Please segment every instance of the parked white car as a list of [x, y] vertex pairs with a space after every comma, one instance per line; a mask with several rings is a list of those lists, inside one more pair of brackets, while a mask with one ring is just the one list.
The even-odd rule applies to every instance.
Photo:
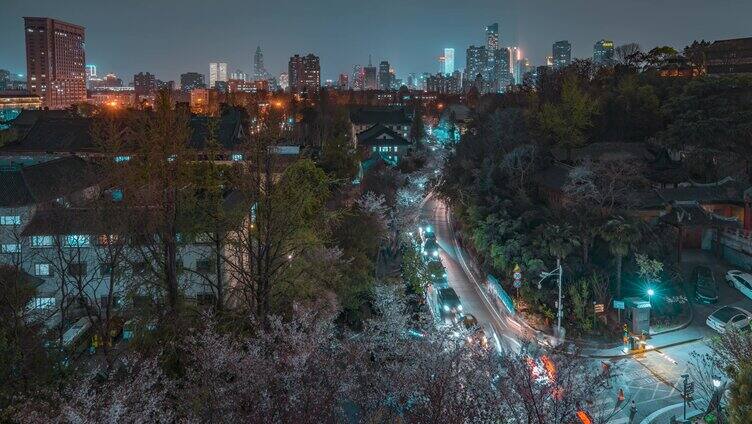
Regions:
[[730, 286], [734, 287], [747, 297], [752, 299], [752, 274], [738, 270], [731, 270], [726, 273], [726, 279]]
[[706, 321], [707, 325], [722, 334], [726, 333], [727, 329], [734, 328], [737, 330], [741, 330], [749, 327], [750, 323], [750, 317], [749, 313], [739, 307], [725, 306], [718, 309], [709, 316]]

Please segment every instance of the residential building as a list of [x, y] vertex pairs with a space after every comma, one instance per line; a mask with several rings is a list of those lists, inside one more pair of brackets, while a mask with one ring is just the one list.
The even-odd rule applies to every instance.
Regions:
[[442, 73], [445, 75], [452, 75], [455, 69], [454, 60], [454, 54], [455, 52], [453, 48], [445, 48], [443, 58], [443, 68]]
[[180, 81], [181, 89], [185, 92], [189, 92], [195, 89], [202, 88], [206, 88], [205, 79], [204, 75], [199, 73], [193, 72], [188, 72], [180, 75]]
[[24, 17], [26, 48], [27, 70], [27, 86], [30, 93], [43, 99], [43, 106], [52, 109], [64, 109], [74, 104], [86, 102], [86, 86], [85, 55], [84, 47], [85, 33], [84, 27], [54, 19], [42, 17]]
[[603, 66], [609, 66], [613, 65], [614, 61], [614, 44], [612, 40], [601, 39], [595, 43], [593, 53], [593, 61], [596, 65]]
[[729, 74], [752, 73], [752, 37], [740, 38], [714, 41], [707, 49], [706, 54], [706, 69], [708, 74]]
[[566, 40], [561, 40], [563, 41], [558, 41], [553, 44], [552, 49], [553, 64], [556, 69], [567, 67], [571, 62], [571, 46], [570, 42]]
[[141, 72], [134, 75], [133, 79], [133, 83], [134, 91], [137, 100], [142, 97], [154, 95], [157, 89], [156, 79], [154, 75], [148, 72]]
[[321, 70], [319, 57], [312, 54], [307, 54], [303, 59], [303, 80], [302, 82], [307, 92], [312, 93], [317, 93], [321, 87]]
[[350, 110], [350, 118], [353, 128], [353, 134], [357, 134], [370, 128], [377, 124], [383, 125], [400, 134], [404, 137], [408, 137], [412, 121], [408, 116], [404, 108], [400, 107], [358, 107]]
[[344, 73], [340, 73], [337, 84], [337, 88], [340, 90], [347, 90], [350, 88], [349, 85], [349, 79], [348, 74]]
[[230, 79], [233, 80], [247, 81], [249, 80], [248, 75], [247, 73], [239, 69], [236, 70], [230, 74]]
[[406, 137], [386, 126], [381, 124], [376, 124], [357, 134], [357, 144], [366, 157], [374, 158], [378, 158], [391, 165], [397, 165], [402, 157], [410, 150], [412, 144]]
[[289, 74], [285, 73], [281, 73], [279, 76], [278, 81], [278, 85], [281, 90], [287, 90], [289, 87]]
[[227, 67], [227, 63], [219, 62], [213, 62], [209, 64], [209, 88], [215, 88], [217, 82], [226, 82], [228, 79]]
[[479, 75], [483, 75], [485, 72], [485, 68], [487, 60], [487, 52], [486, 47], [470, 45], [466, 51], [466, 63], [465, 76], [469, 81], [473, 81]]

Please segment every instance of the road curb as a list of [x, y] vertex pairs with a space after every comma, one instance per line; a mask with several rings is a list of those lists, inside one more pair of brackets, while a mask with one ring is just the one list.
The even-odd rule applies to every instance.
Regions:
[[586, 354], [581, 356], [589, 357], [596, 359], [613, 359], [632, 356], [643, 353], [652, 351], [656, 351], [667, 348], [673, 347], [698, 341], [703, 339], [703, 337], [697, 337], [689, 339], [654, 347], [647, 349], [636, 351], [615, 355], [596, 355]]
[[661, 415], [671, 410], [676, 409], [683, 406], [685, 404], [682, 402], [676, 404], [670, 405], [653, 412], [641, 421], [640, 424], [649, 424]]

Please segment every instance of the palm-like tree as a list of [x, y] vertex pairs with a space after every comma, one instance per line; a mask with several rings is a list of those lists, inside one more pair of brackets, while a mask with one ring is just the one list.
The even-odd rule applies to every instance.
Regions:
[[607, 221], [601, 230], [601, 236], [605, 241], [609, 243], [609, 249], [616, 261], [616, 294], [617, 298], [621, 298], [621, 286], [622, 268], [623, 260], [628, 254], [633, 245], [642, 237], [636, 225], [621, 216], [617, 216]]

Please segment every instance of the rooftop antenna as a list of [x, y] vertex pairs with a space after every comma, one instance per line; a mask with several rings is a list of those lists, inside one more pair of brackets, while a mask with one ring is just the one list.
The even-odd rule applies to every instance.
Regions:
[[372, 67], [371, 54], [369, 54], [369, 65], [367, 66]]

